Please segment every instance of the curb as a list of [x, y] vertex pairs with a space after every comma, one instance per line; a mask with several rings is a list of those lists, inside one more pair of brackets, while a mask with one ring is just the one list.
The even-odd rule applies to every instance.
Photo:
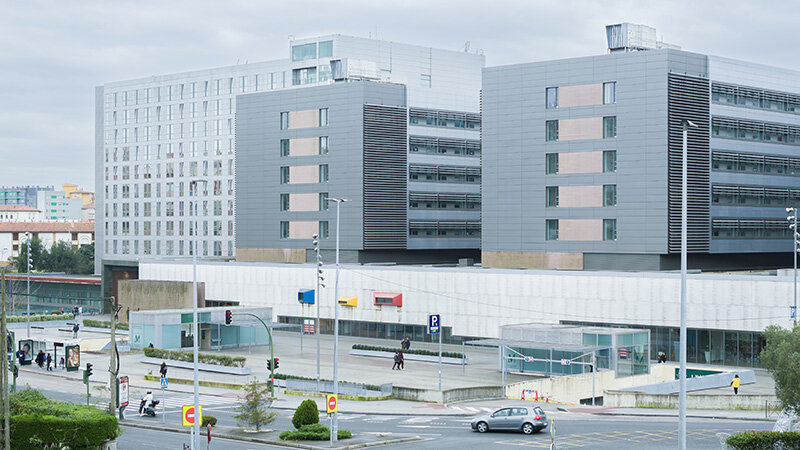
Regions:
[[[332, 448], [327, 446], [323, 447], [297, 443], [296, 442], [256, 438], [252, 438], [222, 433], [214, 434], [217, 438], [247, 442], [272, 445], [283, 447], [314, 450], [322, 448]], [[338, 447], [333, 447], [337, 449], [350, 449], [363, 448], [386, 445], [391, 445], [421, 440], [420, 436], [408, 436], [401, 438], [355, 444]], [[124, 422], [119, 425], [137, 428], [178, 433], [183, 433], [182, 430], [164, 426], [160, 426], [130, 422], [131, 423]], [[201, 436], [204, 432], [201, 428]]]
[[[774, 420], [763, 418], [735, 417], [711, 415], [712, 416], [687, 415], [686, 418], [701, 419], [728, 420], [747, 421], [775, 422]], [[595, 412], [597, 413], [590, 413], [594, 415], [615, 416], [642, 417], [656, 417], [660, 418], [664, 417], [669, 418], [676, 418], [679, 416], [667, 414], [655, 414], [633, 413], [627, 413]]]

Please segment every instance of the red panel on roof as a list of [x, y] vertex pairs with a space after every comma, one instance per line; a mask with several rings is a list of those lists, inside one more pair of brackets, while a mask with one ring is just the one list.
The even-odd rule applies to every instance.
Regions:
[[400, 293], [374, 292], [373, 295], [373, 301], [374, 305], [384, 305], [402, 307], [402, 294]]

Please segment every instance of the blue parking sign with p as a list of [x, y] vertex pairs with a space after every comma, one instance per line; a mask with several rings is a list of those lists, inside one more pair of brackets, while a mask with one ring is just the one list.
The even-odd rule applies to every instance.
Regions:
[[436, 334], [440, 332], [440, 325], [441, 327], [440, 318], [440, 314], [433, 314], [429, 315], [428, 324], [428, 334]]

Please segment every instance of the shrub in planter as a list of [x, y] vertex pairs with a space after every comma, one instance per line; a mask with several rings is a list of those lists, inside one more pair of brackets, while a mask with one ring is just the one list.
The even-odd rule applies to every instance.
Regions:
[[[313, 424], [309, 425], [305, 425], [296, 430], [283, 432], [278, 436], [282, 440], [317, 440], [321, 441], [330, 439], [330, 430], [325, 426], [321, 424]], [[348, 430], [338, 430], [337, 435], [338, 439], [347, 439], [352, 437], [352, 433]]]
[[792, 449], [796, 449], [800, 448], [800, 432], [783, 432], [761, 431], [751, 431], [730, 436], [725, 440], [726, 445], [735, 450], [754, 450], [778, 448]]
[[304, 400], [296, 410], [292, 419], [292, 425], [299, 430], [303, 425], [318, 424], [319, 422], [319, 416], [318, 407], [315, 401], [311, 399]]
[[[407, 349], [407, 350], [385, 347], [373, 346], [361, 344], [354, 344], [351, 349], [358, 350], [362, 350], [394, 353], [400, 351], [406, 354], [410, 354], [430, 356], [438, 356], [438, 352], [422, 349]], [[442, 352], [442, 357], [459, 358], [463, 358], [463, 354], [455, 352]]]
[[[225, 355], [206, 354], [200, 353], [197, 360], [201, 363], [230, 367], [244, 367], [246, 362], [246, 358], [241, 356], [233, 357]], [[155, 358], [167, 360], [168, 359], [186, 362], [193, 362], [193, 352], [178, 351], [159, 349], [146, 347], [143, 350], [145, 356]]]
[[212, 427], [216, 426], [217, 422], [217, 418], [215, 416], [207, 415], [203, 415], [202, 417], [202, 421], [201, 426], [204, 427], [211, 425]]

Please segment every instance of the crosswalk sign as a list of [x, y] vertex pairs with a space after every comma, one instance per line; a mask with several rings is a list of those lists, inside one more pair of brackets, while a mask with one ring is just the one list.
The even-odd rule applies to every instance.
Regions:
[[160, 388], [163, 389], [167, 389], [168, 385], [168, 380], [166, 377], [162, 377], [160, 380]]

